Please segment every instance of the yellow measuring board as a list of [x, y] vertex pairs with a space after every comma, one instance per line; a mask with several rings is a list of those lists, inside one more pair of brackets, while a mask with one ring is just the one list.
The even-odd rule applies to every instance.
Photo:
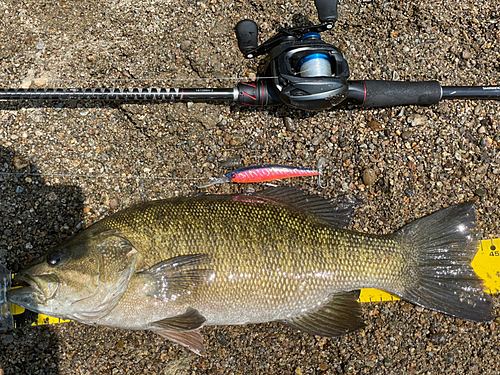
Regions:
[[[471, 264], [476, 274], [484, 280], [485, 291], [489, 293], [498, 293], [500, 290], [500, 239], [480, 240], [480, 245], [475, 257]], [[375, 289], [362, 289], [359, 299], [360, 302], [369, 302], [392, 301], [399, 300], [399, 298], [386, 292]], [[38, 318], [28, 324], [33, 325], [38, 325], [68, 322], [69, 320], [51, 317], [43, 314], [38, 314]], [[15, 317], [25, 313], [25, 309], [16, 305], [12, 305], [12, 312], [14, 316], [14, 322], [16, 327], [23, 325], [20, 320]]]
[[480, 247], [472, 263], [471, 264], [476, 274], [484, 280], [485, 290], [490, 293], [498, 293], [500, 290], [500, 239], [491, 239], [489, 240], [484, 240], [480, 241]]

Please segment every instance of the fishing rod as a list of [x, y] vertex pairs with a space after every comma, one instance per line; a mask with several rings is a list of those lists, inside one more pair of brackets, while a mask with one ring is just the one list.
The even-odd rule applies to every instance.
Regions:
[[338, 48], [321, 40], [320, 33], [331, 30], [338, 18], [337, 7], [337, 0], [314, 0], [321, 24], [316, 25], [288, 28], [281, 28], [278, 33], [262, 44], [258, 45], [258, 25], [253, 21], [248, 19], [239, 22], [235, 27], [239, 49], [248, 60], [263, 55], [267, 57], [264, 75], [256, 77], [255, 81], [239, 83], [235, 88], [108, 88], [66, 89], [58, 88], [36, 89], [0, 89], [0, 100], [80, 100], [180, 102], [194, 101], [199, 102], [230, 101], [251, 107], [284, 105], [310, 111], [320, 111], [343, 105], [369, 108], [408, 105], [433, 105], [445, 99], [500, 99], [500, 86], [442, 86], [436, 81], [409, 82], [403, 81], [370, 80], [352, 81], [348, 80], [350, 73], [348, 63]]

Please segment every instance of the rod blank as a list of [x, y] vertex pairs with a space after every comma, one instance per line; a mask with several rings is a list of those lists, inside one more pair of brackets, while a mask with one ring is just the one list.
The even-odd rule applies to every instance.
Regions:
[[235, 88], [201, 88], [197, 89], [189, 88], [135, 88], [131, 89], [111, 88], [66, 89], [55, 88], [53, 89], [0, 89], [0, 100], [80, 100], [78, 99], [93, 100], [122, 101], [181, 101], [236, 100]]
[[496, 100], [500, 99], [500, 86], [442, 86], [442, 99], [496, 99]]

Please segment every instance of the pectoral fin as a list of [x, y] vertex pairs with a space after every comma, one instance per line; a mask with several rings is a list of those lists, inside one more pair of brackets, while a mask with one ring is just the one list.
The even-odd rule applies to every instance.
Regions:
[[202, 337], [198, 330], [193, 331], [183, 332], [175, 331], [171, 331], [164, 329], [155, 329], [154, 332], [167, 339], [173, 342], [181, 345], [185, 347], [194, 353], [201, 356], [205, 351]]
[[195, 309], [191, 308], [188, 308], [185, 313], [172, 317], [168, 318], [152, 323], [152, 327], [162, 329], [173, 331], [180, 331], [178, 332], [194, 330], [200, 328], [207, 319], [202, 315]]
[[139, 275], [145, 279], [145, 287], [149, 296], [165, 301], [177, 300], [186, 295], [193, 295], [196, 291], [197, 287], [212, 280], [214, 275], [214, 271], [210, 265], [209, 256], [205, 254], [190, 254], [172, 258], [157, 264]]
[[360, 290], [334, 295], [328, 302], [318, 308], [297, 317], [287, 320], [281, 322], [293, 328], [315, 335], [329, 337], [340, 336], [364, 327], [365, 325], [361, 317], [361, 307], [358, 301]]

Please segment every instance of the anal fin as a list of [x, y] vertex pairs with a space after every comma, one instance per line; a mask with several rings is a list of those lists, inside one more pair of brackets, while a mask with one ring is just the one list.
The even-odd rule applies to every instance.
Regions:
[[330, 300], [316, 309], [311, 310], [304, 314], [281, 322], [293, 328], [315, 335], [327, 337], [341, 336], [364, 327], [365, 325], [361, 316], [361, 307], [358, 301], [360, 291], [356, 290], [351, 292], [333, 295]]

